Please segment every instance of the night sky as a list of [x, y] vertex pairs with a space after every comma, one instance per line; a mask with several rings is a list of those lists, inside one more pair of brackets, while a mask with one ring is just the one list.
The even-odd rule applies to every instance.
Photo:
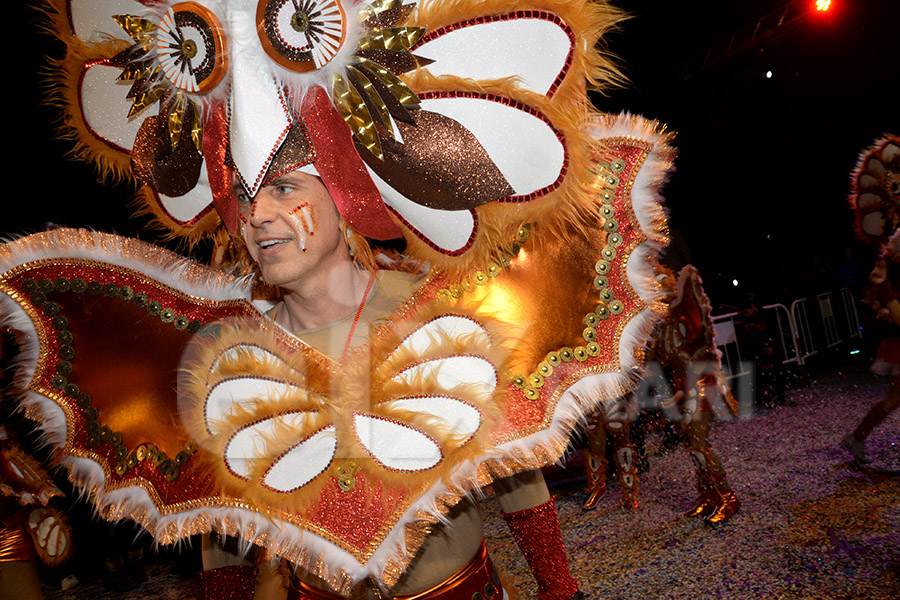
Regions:
[[[834, 0], [828, 14], [810, 14], [771, 38], [729, 58], [716, 67], [697, 72], [685, 68], [690, 58], [786, 4], [785, 0], [669, 1], [632, 0], [617, 3], [633, 17], [608, 39], [609, 49], [618, 56], [631, 83], [594, 100], [600, 110], [615, 112], [626, 110], [662, 121], [676, 134], [677, 168], [665, 190], [672, 226], [682, 232], [714, 303], [740, 305], [749, 291], [761, 302], [787, 301], [807, 293], [832, 289], [845, 250], [852, 248], [865, 269], [873, 255], [853, 239], [847, 200], [849, 175], [860, 151], [886, 132], [900, 132], [900, 0]], [[98, 185], [90, 167], [62, 158], [72, 144], [54, 138], [52, 122], [58, 113], [41, 104], [41, 55], [60, 56], [62, 47], [35, 31], [33, 11], [14, 3], [14, 22], [23, 24], [12, 74], [24, 86], [7, 86], [7, 137], [15, 146], [11, 173], [14, 183], [0, 231], [14, 234], [38, 230], [47, 222], [136, 235], [140, 223], [128, 219], [130, 188]], [[801, 6], [814, 6], [814, 0], [800, 0]], [[21, 115], [25, 130], [15, 125]]]

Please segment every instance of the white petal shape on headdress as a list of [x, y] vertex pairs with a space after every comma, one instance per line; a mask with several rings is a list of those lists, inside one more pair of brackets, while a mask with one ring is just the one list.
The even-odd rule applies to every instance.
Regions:
[[232, 156], [236, 169], [251, 197], [255, 196], [263, 180], [272, 158], [287, 134], [292, 122], [287, 103], [271, 74], [261, 70], [252, 59], [239, 53], [232, 56], [232, 92], [229, 100], [230, 112], [230, 144]]
[[423, 354], [434, 342], [443, 339], [456, 339], [476, 335], [485, 336], [476, 342], [484, 346], [491, 346], [490, 336], [486, 329], [479, 323], [472, 318], [459, 315], [443, 315], [421, 326], [402, 340], [395, 351], [388, 357], [388, 361], [392, 360], [398, 351], [406, 350], [418, 355]]
[[418, 471], [432, 468], [442, 461], [442, 453], [440, 447], [432, 438], [419, 430], [403, 424], [372, 415], [354, 414], [354, 427], [358, 440], [375, 460], [385, 468], [398, 471]]
[[418, 396], [400, 398], [391, 402], [392, 407], [430, 415], [443, 421], [455, 434], [469, 436], [475, 433], [480, 426], [482, 419], [481, 412], [470, 404], [449, 396]]
[[311, 414], [304, 411], [298, 411], [269, 418], [240, 429], [233, 435], [225, 447], [225, 461], [232, 472], [242, 478], [249, 479], [251, 471], [252, 461], [263, 459], [269, 464], [275, 457], [267, 455], [265, 438], [274, 436], [278, 429], [284, 427], [301, 430], [307, 418]]
[[557, 134], [545, 121], [530, 113], [487, 98], [477, 97], [449, 97], [429, 98], [421, 100], [422, 109], [442, 114], [457, 121], [473, 133], [515, 191], [516, 195], [526, 195], [555, 183], [565, 163], [565, 149]]
[[197, 185], [185, 195], [175, 198], [159, 194], [160, 204], [172, 220], [187, 225], [211, 209], [210, 199], [212, 194], [209, 184], [205, 160], [201, 167], [201, 171]]
[[70, 16], [74, 34], [84, 42], [101, 42], [111, 36], [131, 42], [131, 40], [126, 32], [116, 24], [112, 17], [119, 14], [146, 14], [147, 6], [134, 0], [107, 0], [103, 1], [91, 0], [70, 0], [69, 4]]
[[447, 211], [429, 208], [414, 202], [393, 188], [373, 171], [367, 167], [370, 176], [379, 190], [386, 205], [393, 209], [409, 226], [422, 234], [431, 244], [444, 253], [453, 253], [466, 248], [471, 241], [475, 228], [474, 212], [469, 210], [461, 210]]
[[290, 492], [304, 485], [326, 470], [333, 459], [337, 444], [334, 426], [328, 426], [299, 442], [272, 465], [263, 478], [263, 484], [279, 492]]
[[132, 150], [134, 141], [143, 119], [128, 120], [121, 117], [127, 115], [132, 103], [126, 96], [130, 88], [130, 84], [120, 84], [115, 81], [121, 72], [120, 68], [97, 64], [87, 69], [80, 83], [80, 92], [85, 120], [89, 128], [97, 137], [114, 146], [128, 152]]
[[523, 87], [541, 94], [546, 94], [554, 88], [567, 66], [572, 48], [572, 34], [550, 19], [554, 16], [548, 14], [547, 19], [533, 18], [517, 18], [474, 24], [442, 33], [435, 37], [427, 35], [424, 39], [429, 40], [414, 47], [415, 54], [436, 60], [426, 68], [434, 75], [452, 75], [475, 80], [484, 80], [517, 77]]

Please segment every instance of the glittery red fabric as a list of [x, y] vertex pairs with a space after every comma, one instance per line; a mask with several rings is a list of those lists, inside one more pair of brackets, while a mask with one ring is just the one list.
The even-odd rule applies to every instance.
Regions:
[[235, 565], [206, 570], [201, 573], [204, 590], [204, 600], [253, 600], [254, 590], [257, 571], [255, 567], [240, 565]]
[[558, 518], [555, 508], [553, 497], [541, 505], [513, 513], [503, 515], [519, 547], [522, 551], [538, 584], [538, 600], [569, 600], [578, 590], [578, 583], [570, 574]]

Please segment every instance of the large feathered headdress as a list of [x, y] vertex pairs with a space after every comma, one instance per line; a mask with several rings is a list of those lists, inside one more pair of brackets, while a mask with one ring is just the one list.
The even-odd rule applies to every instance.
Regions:
[[591, 209], [579, 203], [578, 182], [587, 180], [589, 146], [581, 127], [587, 108], [585, 81], [602, 86], [618, 78], [616, 70], [594, 48], [601, 33], [621, 19], [621, 13], [604, 5], [556, 0], [431, 1], [416, 5], [397, 0], [224, 0], [117, 2], [51, 0], [54, 33], [67, 43], [67, 55], [60, 63], [59, 97], [66, 110], [68, 131], [77, 139], [82, 156], [96, 163], [107, 174], [136, 178], [145, 184], [140, 201], [172, 234], [193, 240], [236, 226], [235, 181], [253, 195], [269, 178], [300, 167], [321, 177], [345, 220], [357, 231], [375, 240], [406, 236], [413, 253], [445, 269], [483, 263], [525, 223], [540, 214], [559, 226]]

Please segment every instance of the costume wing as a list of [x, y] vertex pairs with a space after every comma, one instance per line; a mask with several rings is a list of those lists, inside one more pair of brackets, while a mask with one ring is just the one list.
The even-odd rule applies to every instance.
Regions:
[[94, 492], [109, 519], [127, 515], [155, 531], [162, 540], [167, 536], [155, 526], [159, 518], [197, 505], [216, 505], [216, 487], [198, 465], [195, 446], [178, 423], [174, 390], [179, 359], [187, 342], [207, 323], [230, 316], [258, 314], [246, 298], [246, 291], [229, 277], [197, 265], [150, 244], [87, 231], [61, 230], [26, 237], [0, 247], [0, 298], [5, 325], [14, 331], [21, 350], [16, 383], [25, 393], [23, 401], [31, 418], [39, 421], [79, 486]]

